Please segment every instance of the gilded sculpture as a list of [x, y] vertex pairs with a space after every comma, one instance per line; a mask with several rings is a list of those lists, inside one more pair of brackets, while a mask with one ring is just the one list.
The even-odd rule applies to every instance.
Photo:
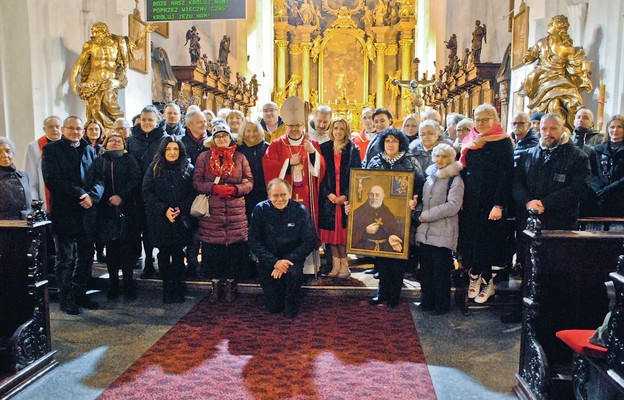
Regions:
[[373, 39], [370, 35], [366, 41], [362, 51], [369, 60], [374, 63], [376, 59], [377, 55], [376, 49], [374, 44]]
[[581, 91], [591, 91], [592, 85], [590, 79], [589, 64], [582, 48], [573, 46], [573, 42], [568, 33], [569, 23], [567, 17], [560, 15], [553, 17], [547, 28], [547, 37], [540, 39], [534, 46], [527, 50], [524, 59], [525, 63], [537, 62], [533, 71], [529, 73], [521, 85], [520, 94], [529, 97], [528, 107], [534, 112], [554, 112], [560, 114], [566, 121], [568, 126], [573, 126], [574, 116], [577, 110], [582, 104]]
[[141, 32], [137, 40], [133, 41], [126, 36], [112, 35], [106, 23], [98, 22], [91, 27], [91, 39], [84, 44], [81, 53], [73, 67], [70, 76], [70, 85], [73, 92], [86, 102], [87, 119], [94, 119], [110, 130], [115, 120], [124, 116], [118, 101], [118, 91], [126, 87], [127, 83], [126, 73], [132, 51], [141, 46], [146, 39], [147, 34], [154, 31], [156, 26], [149, 24]]

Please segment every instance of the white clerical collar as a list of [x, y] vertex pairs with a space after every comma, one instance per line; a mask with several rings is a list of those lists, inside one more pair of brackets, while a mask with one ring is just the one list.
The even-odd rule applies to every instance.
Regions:
[[291, 138], [292, 137], [288, 136], [287, 135], [289, 143], [294, 146], [298, 146], [302, 144], [304, 137], [304, 135], [302, 135], [300, 139], [296, 140]]

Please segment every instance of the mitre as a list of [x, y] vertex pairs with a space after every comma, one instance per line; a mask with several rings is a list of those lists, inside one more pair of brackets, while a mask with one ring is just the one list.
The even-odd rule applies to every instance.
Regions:
[[304, 102], [295, 96], [292, 96], [287, 98], [281, 106], [280, 115], [286, 125], [305, 125], [305, 113]]

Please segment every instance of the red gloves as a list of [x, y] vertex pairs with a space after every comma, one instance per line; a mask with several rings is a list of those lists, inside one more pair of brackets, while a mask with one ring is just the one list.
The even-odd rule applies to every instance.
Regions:
[[214, 185], [212, 190], [213, 194], [217, 195], [221, 197], [228, 198], [235, 196], [237, 194], [237, 190], [236, 187], [232, 186], [224, 185]]

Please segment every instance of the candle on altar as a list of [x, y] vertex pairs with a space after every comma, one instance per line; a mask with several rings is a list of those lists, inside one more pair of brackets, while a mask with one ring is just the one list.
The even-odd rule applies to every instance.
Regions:
[[606, 85], [604, 84], [600, 84], [599, 89], [598, 109], [597, 110], [597, 127], [598, 131], [602, 131], [604, 112], [605, 97]]

